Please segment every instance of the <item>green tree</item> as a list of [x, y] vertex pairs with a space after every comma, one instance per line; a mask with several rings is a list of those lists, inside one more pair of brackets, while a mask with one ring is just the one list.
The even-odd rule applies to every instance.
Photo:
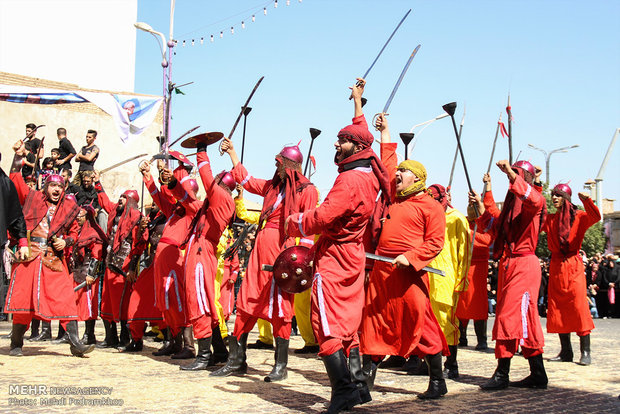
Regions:
[[[548, 248], [547, 239], [547, 234], [544, 232], [539, 233], [538, 242], [535, 253], [539, 258], [549, 258], [551, 254]], [[543, 189], [542, 193], [546, 200], [547, 210], [548, 214], [550, 213], [554, 213], [555, 209], [552, 202], [548, 184], [543, 183]]]

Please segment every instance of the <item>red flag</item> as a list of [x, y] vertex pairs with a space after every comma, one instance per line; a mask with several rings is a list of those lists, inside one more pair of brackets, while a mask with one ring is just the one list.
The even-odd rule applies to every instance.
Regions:
[[498, 123], [500, 126], [500, 132], [504, 138], [508, 136], [508, 133], [505, 126], [503, 122], [499, 121]]

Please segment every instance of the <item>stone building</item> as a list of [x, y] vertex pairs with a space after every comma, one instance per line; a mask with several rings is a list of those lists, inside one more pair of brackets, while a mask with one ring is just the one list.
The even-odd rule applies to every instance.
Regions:
[[[44, 157], [49, 156], [51, 149], [58, 146], [56, 129], [60, 127], [66, 128], [67, 136], [77, 151], [86, 144], [85, 137], [87, 130], [93, 129], [98, 132], [96, 144], [100, 149], [100, 155], [95, 165], [96, 170], [101, 170], [134, 155], [145, 153], [151, 156], [157, 153], [159, 146], [156, 138], [162, 130], [162, 110], [161, 106], [153, 123], [138, 137], [126, 143], [122, 142], [112, 117], [91, 102], [64, 104], [35, 104], [0, 101], [0, 116], [3, 126], [0, 142], [0, 151], [2, 155], [1, 166], [8, 173], [13, 155], [12, 146], [17, 140], [25, 137], [25, 125], [29, 123], [46, 125], [37, 131], [37, 138], [45, 138], [45, 148]], [[141, 175], [138, 170], [139, 158], [105, 173], [101, 180], [111, 199], [115, 199], [128, 188], [133, 188], [141, 192]], [[120, 91], [107, 91], [82, 88], [77, 85], [4, 72], [0, 72], [0, 84], [77, 91], [83, 91], [133, 95], [140, 95], [132, 92]], [[145, 203], [150, 203], [149, 191], [145, 191]], [[76, 162], [72, 162], [73, 172], [77, 171], [78, 166]]]

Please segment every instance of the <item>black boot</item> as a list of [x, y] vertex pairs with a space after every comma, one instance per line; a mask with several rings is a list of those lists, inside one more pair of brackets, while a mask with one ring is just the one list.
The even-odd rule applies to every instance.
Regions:
[[[429, 375], [429, 369], [426, 361], [416, 356], [411, 356], [408, 362], [408, 365], [410, 362], [410, 367], [407, 371], [407, 375], [424, 376]], [[417, 358], [417, 364], [415, 363]]]
[[162, 347], [156, 351], [152, 351], [152, 355], [157, 356], [163, 356], [172, 355], [173, 353], [174, 342], [171, 337], [170, 328], [166, 328], [161, 331], [164, 337], [164, 339], [162, 343]]
[[130, 342], [131, 338], [128, 326], [128, 321], [124, 320], [120, 320], [121, 329], [119, 339], [119, 345], [123, 347], [127, 346]]
[[271, 350], [274, 349], [273, 344], [269, 344], [259, 340], [256, 341], [256, 342], [247, 346], [248, 349], [267, 349]]
[[465, 319], [467, 320], [459, 320], [459, 331], [460, 333], [458, 346], [461, 347], [466, 347], [468, 346], [467, 333], [467, 328], [469, 321], [469, 320]]
[[226, 347], [226, 345], [221, 335], [221, 331], [218, 326], [218, 328], [214, 329], [212, 335], [212, 344], [213, 352], [211, 358], [209, 362], [209, 366], [214, 366], [220, 363], [225, 363], [228, 359], [229, 353]]
[[233, 374], [245, 374], [247, 371], [246, 354], [247, 340], [248, 334], [246, 333], [241, 335], [239, 339], [232, 335], [228, 335], [229, 352], [229, 356], [225, 366], [215, 371], [210, 373], [210, 376], [222, 377], [229, 376]]
[[52, 340], [52, 344], [58, 345], [61, 344], [69, 344], [70, 342], [68, 335], [61, 323], [59, 320], [59, 324], [58, 333], [56, 339]]
[[479, 350], [483, 351], [488, 349], [487, 340], [487, 320], [474, 320], [474, 329], [477, 339], [477, 344], [474, 350]]
[[[31, 321], [31, 332], [29, 337], [27, 338], [29, 341], [32, 340], [40, 335], [39, 327], [40, 327], [41, 320], [33, 318]], [[50, 338], [48, 339], [51, 339], [51, 335], [50, 333]]]
[[13, 323], [12, 327], [11, 340], [10, 351], [9, 356], [22, 356], [23, 339], [28, 327], [27, 325]]
[[524, 379], [520, 381], [514, 382], [510, 382], [510, 386], [514, 387], [523, 388], [547, 389], [548, 380], [544, 366], [542, 354], [538, 355], [533, 357], [527, 358], [530, 366], [530, 375]]
[[511, 358], [500, 358], [496, 369], [492, 377], [485, 383], [479, 386], [482, 390], [498, 390], [507, 388], [509, 385], [509, 375]]
[[364, 374], [366, 377], [366, 383], [369, 391], [372, 391], [374, 387], [374, 384], [377, 371], [377, 363], [373, 362], [370, 355], [363, 355], [362, 360], [362, 367]]
[[194, 362], [188, 365], [178, 367], [182, 370], [206, 370], [208, 366], [209, 361], [211, 354], [211, 336], [206, 338], [201, 338], [197, 339], [198, 347], [198, 351], [195, 358]]
[[137, 340], [137, 341], [132, 338], [131, 342], [126, 346], [125, 347], [121, 347], [119, 348], [119, 352], [127, 353], [140, 352], [143, 350], [143, 340], [141, 339]]
[[182, 335], [182, 346], [181, 350], [171, 355], [171, 359], [193, 359], [196, 355], [194, 345], [193, 331], [191, 326], [183, 328], [181, 335]]
[[355, 384], [358, 390], [362, 405], [372, 400], [367, 382], [368, 376], [370, 372], [366, 373], [363, 368], [362, 361], [358, 347], [355, 347], [350, 350], [349, 357], [349, 368], [351, 375], [351, 379]]
[[[36, 321], [40, 323], [41, 329], [39, 334], [33, 337], [32, 335], [30, 336], [29, 341], [37, 342], [40, 341], [48, 341], [52, 339], [51, 328], [51, 322], [49, 321], [41, 321], [34, 319], [33, 320], [33, 324], [35, 320]], [[39, 331], [38, 327], [37, 327], [36, 331]]]
[[71, 320], [67, 324], [66, 332], [70, 343], [70, 347], [71, 353], [75, 356], [82, 357], [86, 354], [92, 352], [96, 345], [86, 345], [79, 341], [77, 322], [76, 320]]
[[325, 366], [330, 382], [332, 390], [330, 404], [327, 413], [339, 413], [340, 411], [349, 410], [355, 406], [362, 403], [356, 384], [351, 381], [351, 374], [349, 371], [344, 353], [342, 349], [330, 355], [321, 357]]
[[95, 335], [95, 330], [96, 320], [92, 319], [93, 320], [86, 320], [85, 323], [85, 330], [84, 334], [82, 338], [82, 342], [89, 345], [97, 343]]
[[580, 339], [580, 347], [581, 355], [580, 359], [578, 363], [579, 365], [586, 366], [591, 364], [590, 343], [590, 334], [583, 336], [579, 337]]
[[320, 349], [319, 345], [309, 345], [305, 344], [302, 348], [294, 350], [295, 355], [296, 354], [314, 354], [318, 353]]
[[404, 357], [400, 356], [388, 356], [390, 357], [383, 361], [379, 364], [379, 368], [400, 368], [404, 366], [407, 361]]
[[119, 345], [119, 341], [117, 332], [116, 323], [105, 320], [103, 322], [106, 334], [104, 341], [97, 344], [97, 348], [115, 348]]
[[459, 378], [458, 364], [457, 359], [457, 355], [458, 347], [450, 345], [449, 348], [450, 352], [450, 356], [448, 356], [444, 365], [445, 370], [444, 373], [447, 378], [451, 379], [455, 379]]
[[438, 399], [447, 393], [447, 389], [445, 381], [443, 377], [442, 364], [441, 366], [442, 359], [441, 352], [434, 355], [427, 355], [425, 359], [429, 368], [429, 384], [427, 390], [423, 393], [418, 395], [418, 398], [423, 399]]
[[551, 362], [573, 362], [573, 352], [570, 337], [570, 333], [563, 333], [559, 335], [561, 346], [561, 350], [559, 354], [555, 357], [548, 360]]
[[289, 340], [280, 337], [276, 337], [275, 340], [276, 347], [275, 352], [275, 364], [271, 372], [264, 379], [265, 382], [273, 382], [282, 380], [287, 378], [287, 366], [288, 358]]

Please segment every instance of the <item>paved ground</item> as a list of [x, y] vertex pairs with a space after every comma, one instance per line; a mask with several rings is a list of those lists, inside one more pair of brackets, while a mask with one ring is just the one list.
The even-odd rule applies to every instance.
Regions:
[[[148, 340], [142, 354], [121, 354], [112, 350], [95, 350], [87, 359], [71, 358], [68, 345], [24, 343], [24, 358], [8, 357], [9, 339], [0, 339], [0, 412], [61, 412], [72, 411], [137, 413], [142, 412], [192, 412], [196, 411], [238, 413], [322, 413], [330, 396], [329, 382], [322, 363], [316, 356], [300, 357], [291, 352], [303, 345], [300, 336], [291, 339], [288, 380], [277, 383], [264, 383], [263, 378], [271, 369], [273, 351], [248, 350], [249, 374], [243, 377], [210, 378], [205, 371], [188, 373], [180, 371], [177, 366], [188, 361], [177, 362], [164, 357], [153, 357], [150, 353], [160, 345]], [[403, 371], [379, 370], [372, 402], [354, 409], [351, 413], [403, 413], [440, 411], [448, 413], [479, 412], [533, 412], [542, 413], [557, 412], [620, 413], [620, 375], [617, 369], [620, 339], [620, 320], [596, 320], [597, 327], [592, 337], [593, 365], [584, 368], [573, 363], [546, 363], [550, 389], [539, 391], [511, 389], [495, 392], [482, 392], [478, 386], [494, 372], [495, 362], [492, 351], [486, 353], [467, 348], [458, 350], [461, 378], [457, 381], [447, 380], [449, 393], [439, 401], [422, 402], [415, 395], [426, 390], [427, 378], [406, 375]], [[528, 374], [528, 364], [521, 356], [513, 359], [511, 379], [520, 379]], [[546, 335], [546, 356], [555, 356], [559, 350], [557, 335]], [[93, 387], [104, 395], [81, 395], [74, 389], [59, 387]], [[33, 389], [23, 389], [22, 385], [43, 386], [48, 394], [36, 394]], [[1, 322], [0, 336], [10, 331], [9, 323]], [[54, 386], [57, 391], [68, 390], [72, 395], [51, 395]], [[473, 327], [470, 323], [469, 340], [475, 343]], [[96, 333], [102, 340], [103, 330], [99, 322]], [[248, 342], [254, 342], [257, 334], [253, 331]], [[578, 340], [573, 335], [573, 346], [578, 350]], [[98, 402], [99, 406], [85, 406], [78, 405]]]

